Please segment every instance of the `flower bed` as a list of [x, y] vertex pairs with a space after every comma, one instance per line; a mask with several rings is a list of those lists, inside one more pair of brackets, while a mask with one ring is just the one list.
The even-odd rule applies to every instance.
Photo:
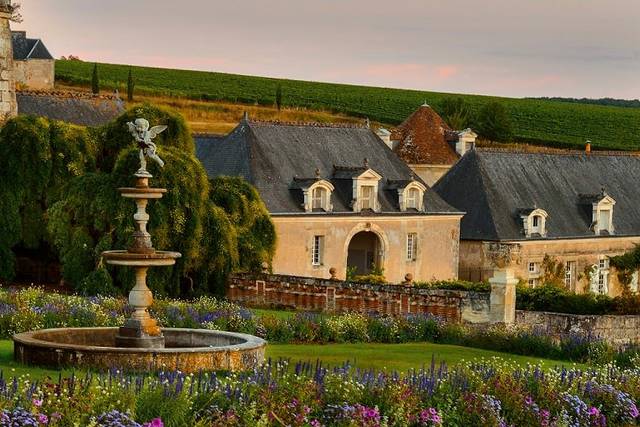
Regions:
[[[482, 326], [478, 327], [446, 322], [432, 315], [379, 316], [354, 313], [335, 315], [299, 312], [287, 317], [269, 315], [257, 316], [250, 311], [235, 304], [208, 297], [203, 297], [192, 301], [156, 299], [150, 311], [162, 326], [176, 328], [199, 328], [246, 333], [264, 338], [270, 342], [287, 343], [353, 343], [370, 342], [385, 343], [428, 342], [460, 345], [539, 357], [589, 363], [604, 363], [615, 361], [626, 366], [640, 360], [638, 348], [630, 348], [621, 353], [599, 339], [577, 334], [567, 334], [552, 338], [546, 331], [527, 327]], [[125, 299], [110, 297], [78, 297], [45, 292], [37, 287], [15, 291], [0, 290], [0, 338], [9, 338], [15, 333], [46, 328], [94, 326], [121, 326], [129, 313]]]
[[0, 426], [71, 426], [75, 425], [106, 426], [186, 426], [413, 426], [597, 426], [636, 425], [640, 392], [640, 369], [624, 370], [612, 367], [583, 371], [576, 369], [560, 369], [545, 371], [536, 366], [521, 368], [499, 360], [468, 362], [451, 369], [444, 364], [431, 363], [429, 367], [402, 375], [396, 372], [352, 370], [348, 365], [330, 370], [317, 363], [298, 363], [292, 366], [282, 361], [266, 364], [253, 371], [240, 374], [208, 374], [190, 375], [174, 372], [135, 376], [116, 371], [35, 383], [24, 377], [0, 381]]

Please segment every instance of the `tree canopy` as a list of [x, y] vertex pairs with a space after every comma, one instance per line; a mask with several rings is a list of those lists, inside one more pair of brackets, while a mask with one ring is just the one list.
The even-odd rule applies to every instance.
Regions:
[[496, 101], [492, 101], [483, 106], [477, 115], [475, 128], [478, 130], [480, 136], [493, 141], [502, 142], [510, 142], [513, 136], [513, 132], [510, 115], [504, 105]]
[[125, 124], [137, 117], [146, 117], [152, 125], [166, 124], [170, 127], [155, 140], [159, 154], [167, 164], [161, 169], [153, 162], [147, 163], [152, 176], [151, 185], [169, 189], [162, 199], [150, 201], [147, 209], [151, 217], [148, 226], [156, 249], [180, 251], [182, 255], [174, 267], [155, 268], [149, 271], [149, 286], [159, 293], [173, 296], [223, 291], [227, 275], [234, 270], [258, 270], [263, 262], [270, 262], [275, 248], [275, 232], [268, 213], [256, 190], [240, 178], [218, 178], [211, 181], [195, 155], [194, 144], [186, 123], [177, 113], [149, 105], [144, 105], [128, 111], [107, 126], [94, 130], [40, 118], [20, 116], [7, 122], [0, 132], [0, 178], [4, 184], [0, 190], [0, 225], [4, 231], [0, 236], [0, 278], [11, 281], [14, 271], [14, 251], [16, 247], [53, 248], [60, 262], [63, 279], [83, 294], [117, 293], [127, 290], [133, 283], [133, 274], [129, 269], [106, 266], [101, 258], [102, 250], [126, 248], [134, 228], [133, 214], [136, 206], [131, 200], [121, 198], [116, 188], [134, 185], [132, 175], [139, 166], [138, 153]]

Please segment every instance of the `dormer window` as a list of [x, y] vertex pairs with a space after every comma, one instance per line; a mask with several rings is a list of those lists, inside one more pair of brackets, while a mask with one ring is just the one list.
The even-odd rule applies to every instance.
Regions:
[[410, 210], [423, 211], [424, 206], [423, 199], [427, 188], [421, 183], [417, 181], [412, 181], [402, 188], [398, 188], [399, 203], [401, 211], [406, 211]]
[[593, 227], [595, 235], [609, 235], [614, 234], [613, 216], [614, 206], [616, 203], [612, 197], [603, 192], [601, 198], [592, 204], [593, 212]]
[[367, 169], [352, 178], [353, 182], [353, 192], [354, 196], [353, 206], [354, 212], [366, 211], [368, 210], [376, 212], [380, 212], [380, 204], [378, 197], [379, 181], [383, 177], [371, 169]]
[[523, 222], [523, 229], [524, 233], [527, 238], [546, 237], [547, 233], [546, 227], [546, 223], [548, 216], [547, 212], [539, 208], [534, 208], [532, 209], [523, 210], [521, 214], [521, 218]]
[[331, 202], [331, 197], [334, 187], [329, 181], [322, 179], [318, 176], [315, 178], [296, 178], [295, 177], [290, 189], [297, 190], [302, 190], [303, 200], [302, 206], [305, 212], [330, 212], [333, 210], [333, 206]]

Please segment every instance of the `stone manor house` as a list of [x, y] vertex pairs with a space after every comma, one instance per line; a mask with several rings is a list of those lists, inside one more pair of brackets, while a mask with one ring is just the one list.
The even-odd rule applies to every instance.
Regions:
[[[622, 288], [615, 273], [609, 264], [609, 257], [622, 254], [640, 243], [640, 188], [637, 183], [640, 167], [640, 155], [628, 153], [566, 151], [550, 153], [540, 152], [521, 152], [498, 149], [484, 149], [479, 148], [467, 153], [433, 188], [446, 202], [467, 213], [461, 221], [460, 278], [471, 280], [485, 280], [492, 276], [492, 254], [501, 251], [512, 251], [514, 262], [512, 267], [516, 277], [532, 286], [538, 285], [550, 261], [560, 265], [566, 287], [577, 292], [592, 292], [614, 296], [621, 293]], [[636, 271], [630, 285], [632, 291], [638, 292], [638, 275]]]
[[277, 246], [273, 264], [274, 273], [324, 278], [330, 278], [330, 268], [335, 268], [337, 278], [345, 279], [348, 269], [355, 274], [368, 274], [374, 271], [383, 271], [387, 280], [397, 283], [404, 281], [408, 272], [416, 280], [440, 280], [457, 278], [459, 227], [462, 213], [445, 202], [433, 191], [369, 128], [360, 126], [263, 122], [251, 121], [246, 116], [233, 131], [224, 137], [196, 136], [197, 154], [211, 178], [219, 175], [242, 176], [257, 188], [272, 217], [277, 233]]

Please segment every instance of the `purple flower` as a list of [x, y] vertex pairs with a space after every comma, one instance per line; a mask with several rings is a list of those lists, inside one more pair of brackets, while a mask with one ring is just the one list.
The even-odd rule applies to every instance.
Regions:
[[147, 423], [143, 424], [143, 427], [164, 427], [164, 425], [161, 419], [162, 418], [156, 418]]
[[43, 400], [34, 398], [32, 401], [33, 405], [37, 407], [41, 407], [43, 402]]
[[600, 411], [595, 407], [591, 407], [588, 412], [589, 415], [594, 417], [598, 417], [600, 415]]
[[39, 414], [37, 417], [38, 421], [42, 424], [48, 424], [48, 417], [44, 414]]

